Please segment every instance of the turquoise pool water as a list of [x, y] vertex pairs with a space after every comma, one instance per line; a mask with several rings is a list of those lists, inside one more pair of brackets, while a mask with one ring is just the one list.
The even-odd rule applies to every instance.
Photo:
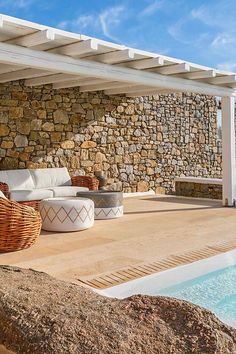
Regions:
[[204, 307], [212, 311], [223, 321], [236, 327], [236, 265], [221, 269], [188, 281], [183, 282], [174, 286], [163, 289], [157, 292], [157, 295], [164, 295], [186, 300]]

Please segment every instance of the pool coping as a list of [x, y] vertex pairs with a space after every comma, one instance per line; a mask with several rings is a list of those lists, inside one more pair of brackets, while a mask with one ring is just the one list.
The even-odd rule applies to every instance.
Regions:
[[147, 295], [147, 288], [148, 290], [148, 295], [155, 295], [157, 291], [161, 290], [198, 277], [236, 264], [236, 249], [230, 251], [221, 253], [210, 257], [193, 262], [188, 264], [182, 265], [156, 273], [151, 274], [125, 283], [101, 290], [97, 289], [93, 289], [102, 296], [117, 298], [121, 299], [132, 295], [139, 294]]
[[189, 264], [215, 256], [236, 249], [236, 240], [234, 239], [229, 241], [222, 241], [217, 243], [206, 245], [205, 247], [198, 249], [192, 249], [182, 253], [172, 254], [162, 259], [159, 258], [148, 263], [137, 264], [123, 268], [100, 274], [96, 276], [82, 276], [77, 279], [78, 282], [90, 288], [98, 290], [102, 290], [119, 286], [129, 283], [132, 281], [142, 279], [148, 276]]

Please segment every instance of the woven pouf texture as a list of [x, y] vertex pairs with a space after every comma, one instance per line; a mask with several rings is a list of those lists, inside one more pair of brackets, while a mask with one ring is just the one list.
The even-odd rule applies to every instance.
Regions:
[[93, 226], [94, 222], [94, 204], [91, 199], [81, 198], [68, 198], [50, 198], [42, 200], [39, 205], [39, 209], [42, 219], [43, 224], [42, 229], [49, 231], [57, 231], [62, 232], [77, 231], [87, 229]]

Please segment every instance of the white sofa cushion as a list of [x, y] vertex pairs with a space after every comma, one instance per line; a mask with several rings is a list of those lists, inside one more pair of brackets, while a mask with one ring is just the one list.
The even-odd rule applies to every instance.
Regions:
[[51, 191], [53, 191], [53, 197], [75, 197], [77, 194], [77, 192], [86, 191], [90, 190], [89, 189], [85, 187], [67, 186], [60, 186], [62, 187], [58, 187], [50, 188]]
[[41, 200], [47, 198], [51, 198], [53, 197], [53, 193], [51, 190], [47, 189], [35, 189], [31, 190], [15, 190], [11, 191], [10, 195], [10, 199], [16, 201], [26, 201]]
[[10, 190], [18, 190], [23, 189], [21, 190], [28, 189], [33, 189], [35, 188], [33, 179], [32, 178], [29, 170], [25, 169], [19, 169], [17, 170], [8, 170], [0, 171], [0, 182], [7, 183], [9, 187]]
[[32, 169], [31, 168], [30, 173], [34, 182], [35, 188], [46, 188], [60, 186], [70, 186], [71, 184], [71, 179], [69, 174], [67, 168], [63, 167], [65, 168], [54, 168], [36, 169]]
[[0, 191], [0, 198], [7, 199], [3, 193], [4, 192]]

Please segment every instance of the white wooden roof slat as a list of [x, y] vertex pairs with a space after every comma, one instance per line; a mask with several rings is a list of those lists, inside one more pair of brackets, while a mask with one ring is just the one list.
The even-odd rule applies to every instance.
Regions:
[[89, 78], [83, 79], [78, 77], [78, 79], [72, 80], [69, 82], [70, 81], [66, 81], [55, 83], [53, 84], [53, 88], [57, 89], [73, 87], [77, 87], [85, 85], [95, 85], [99, 86], [105, 83], [110, 82], [110, 80], [101, 79], [95, 78]]
[[76, 42], [74, 43], [49, 50], [50, 54], [51, 53], [66, 55], [74, 57], [79, 57], [92, 52], [96, 52], [98, 48], [98, 42], [92, 39], [87, 39], [89, 40]]
[[188, 79], [200, 80], [201, 79], [207, 79], [211, 78], [216, 77], [216, 71], [214, 70], [209, 70], [203, 71], [205, 70], [201, 70], [199, 71], [194, 71], [182, 74], [182, 77]]
[[[73, 87], [82, 85], [82, 90], [99, 89], [99, 84], [106, 90], [106, 85], [118, 90], [121, 84], [128, 85], [140, 83], [152, 89], [152, 83], [157, 81], [154, 86], [166, 90], [173, 89], [178, 90], [181, 81], [183, 91], [188, 90], [220, 94], [234, 94], [234, 90], [229, 89], [236, 86], [235, 74], [214, 69], [182, 60], [146, 51], [140, 50], [79, 34], [69, 32], [38, 24], [4, 15], [0, 15], [0, 64], [0, 80], [15, 79], [20, 78], [27, 79], [27, 84], [54, 83], [54, 88], [65, 87], [69, 84]], [[95, 83], [85, 84], [86, 79], [93, 77]], [[81, 58], [74, 62], [73, 58]], [[54, 59], [54, 68], [51, 64]], [[15, 70], [15, 75], [11, 74]]]
[[141, 59], [137, 60], [133, 60], [130, 62], [123, 64], [124, 65], [127, 67], [129, 67], [135, 69], [143, 70], [152, 68], [156, 68], [164, 65], [164, 60], [162, 57], [158, 56], [157, 57], [151, 58]]
[[54, 32], [53, 31], [49, 29], [44, 29], [46, 30], [39, 31], [26, 35], [12, 39], [8, 40], [7, 43], [12, 44], [14, 44], [27, 47], [34, 47], [53, 41], [55, 38]]
[[[174, 92], [171, 90], [164, 89], [160, 88], [162, 89], [147, 89], [139, 90], [131, 92], [125, 94], [126, 97], [131, 97], [144, 96], [161, 95], [166, 94], [170, 94]], [[182, 92], [179, 90], [178, 92], [176, 89], [175, 93]]]
[[77, 79], [81, 78], [80, 77], [79, 75], [72, 75], [60, 73], [56, 73], [58, 74], [49, 74], [35, 78], [29, 79], [25, 81], [26, 86], [34, 86], [46, 84], [50, 84], [58, 82], [64, 82], [71, 81]]
[[[122, 82], [118, 82], [108, 81], [110, 82], [100, 83], [101, 82], [94, 84], [88, 83], [84, 85], [80, 85], [80, 92], [88, 92], [105, 90], [112, 89], [116, 88], [119, 89], [126, 87], [127, 87], [127, 84]], [[129, 84], [129, 86], [131, 86], [133, 85]], [[137, 86], [135, 84], [132, 86]]]
[[236, 84], [236, 74], [231, 74], [233, 75], [224, 76], [220, 76], [210, 79], [209, 82], [217, 85], [234, 84]]
[[154, 69], [155, 71], [161, 74], [170, 75], [178, 74], [188, 72], [190, 72], [190, 65], [187, 63], [179, 63], [181, 64], [177, 64], [165, 66], [160, 67], [156, 69]]
[[0, 63], [0, 74], [9, 73], [13, 71], [17, 71], [25, 68], [24, 66], [16, 65], [8, 64], [4, 64]]
[[51, 73], [45, 70], [42, 70], [29, 68], [25, 68], [25, 69], [13, 71], [5, 73], [0, 74], [0, 83], [4, 83], [6, 82], [13, 81], [30, 78], [35, 78], [43, 76], [48, 74]]
[[109, 95], [124, 94], [124, 93], [137, 92], [147, 90], [159, 90], [161, 89], [161, 85], [160, 87], [152, 87], [144, 85], [129, 85], [118, 88], [115, 88], [107, 90], [105, 90], [105, 94]]

